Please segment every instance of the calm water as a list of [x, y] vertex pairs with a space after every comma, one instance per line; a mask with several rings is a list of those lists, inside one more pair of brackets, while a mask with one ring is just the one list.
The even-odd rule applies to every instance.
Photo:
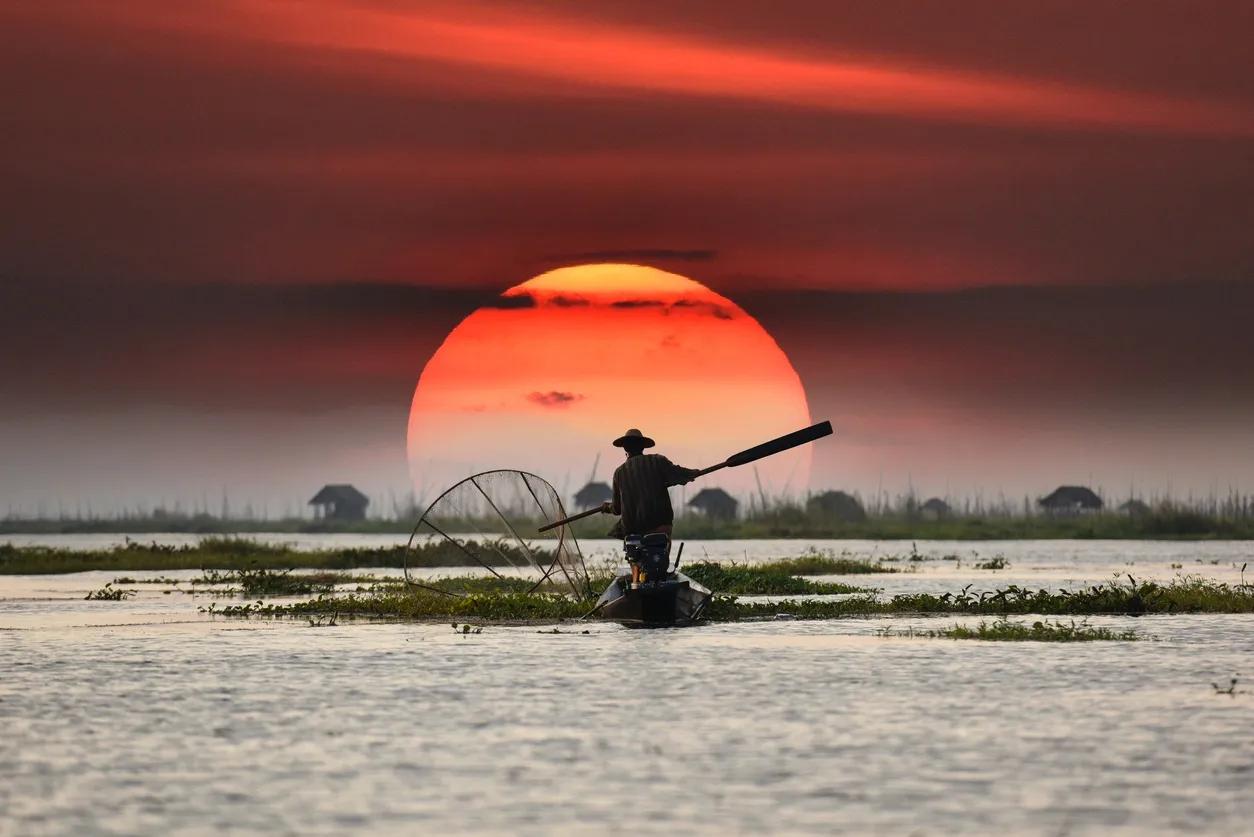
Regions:
[[[554, 636], [528, 628], [492, 628], [464, 638], [445, 626], [358, 624], [313, 628], [300, 623], [214, 620], [196, 613], [202, 597], [148, 590], [125, 602], [86, 602], [80, 597], [119, 574], [87, 573], [65, 576], [0, 578], [0, 833], [276, 833], [980, 833], [1084, 834], [1254, 831], [1254, 693], [1217, 696], [1209, 684], [1242, 674], [1254, 682], [1254, 617], [1200, 616], [1093, 619], [1093, 623], [1134, 627], [1158, 641], [1061, 645], [880, 638], [877, 628], [949, 625], [953, 618], [792, 621], [641, 632], [596, 623]], [[919, 544], [920, 553], [962, 559], [898, 564], [916, 572], [846, 579], [891, 590], [1027, 584], [1049, 587], [1107, 579], [1117, 571], [1164, 579], [1183, 571], [1234, 580], [1252, 545], [1028, 542], [1011, 544]], [[691, 542], [685, 556], [748, 560], [796, 554], [807, 545], [794, 542]], [[841, 542], [815, 545], [864, 557], [908, 553], [910, 546]], [[980, 560], [1001, 552], [1011, 567], [995, 573], [971, 568], [976, 549]]]

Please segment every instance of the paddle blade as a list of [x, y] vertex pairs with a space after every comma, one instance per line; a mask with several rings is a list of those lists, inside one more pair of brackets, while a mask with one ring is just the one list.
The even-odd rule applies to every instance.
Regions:
[[788, 434], [738, 453], [728, 458], [725, 462], [726, 467], [734, 467], [750, 463], [771, 455], [811, 442], [832, 434], [833, 430], [830, 421], [824, 421], [807, 428]]

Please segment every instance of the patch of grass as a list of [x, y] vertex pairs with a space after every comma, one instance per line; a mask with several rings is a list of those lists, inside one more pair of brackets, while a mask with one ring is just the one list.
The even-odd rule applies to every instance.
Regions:
[[1004, 556], [998, 555], [984, 562], [978, 562], [974, 564], [975, 569], [988, 570], [1001, 570], [1009, 567], [1009, 563]]
[[[285, 545], [264, 544], [247, 538], [209, 537], [193, 545], [177, 546], [127, 541], [124, 545], [105, 550], [75, 550], [46, 547], [22, 547], [0, 543], [0, 574], [56, 574], [98, 570], [134, 570], [167, 571], [193, 569], [224, 570], [277, 570], [298, 568], [338, 570], [366, 567], [421, 567], [480, 566], [465, 550], [475, 553], [487, 565], [496, 567], [526, 564], [526, 555], [516, 544], [502, 541], [481, 544], [465, 542], [460, 545], [443, 540], [422, 543], [410, 550], [405, 546], [307, 551], [300, 551]], [[553, 554], [534, 546], [531, 552], [545, 565], [552, 560]]]
[[912, 629], [903, 630], [884, 629], [876, 633], [883, 636], [964, 639], [992, 641], [1071, 642], [1102, 641], [1136, 641], [1142, 638], [1135, 630], [1116, 631], [1109, 628], [1092, 626], [1083, 621], [1078, 623], [1073, 619], [1068, 622], [1056, 621], [1037, 621], [1030, 624], [1003, 619], [999, 619], [991, 623], [982, 622], [976, 627], [958, 625], [938, 630], [924, 630]]
[[[956, 594], [902, 594], [883, 599], [869, 592], [840, 599], [790, 599], [769, 603], [722, 592], [716, 594], [707, 611], [707, 619], [714, 622], [771, 619], [784, 615], [798, 619], [828, 619], [884, 614], [954, 614], [1072, 616], [1105, 614], [1254, 613], [1254, 590], [1196, 578], [1186, 578], [1164, 585], [1130, 579], [1127, 584], [1114, 581], [1073, 591], [1029, 590], [1012, 585], [993, 593], [972, 594], [969, 587]], [[525, 592], [525, 581], [489, 578], [433, 579], [429, 585], [448, 592], [394, 584], [380, 584], [367, 591], [333, 595], [326, 593], [305, 601], [282, 604], [253, 603], [202, 608], [202, 612], [235, 616], [291, 616], [330, 615], [410, 621], [549, 622], [585, 617], [592, 606], [592, 598], [576, 598], [553, 592]]]
[[291, 570], [271, 570], [259, 568], [222, 571], [206, 570], [201, 578], [194, 580], [194, 584], [227, 586], [249, 596], [289, 596], [310, 595], [316, 592], [330, 592], [334, 585], [334, 574], [305, 575], [293, 575]]
[[740, 600], [733, 596], [716, 596], [707, 613], [710, 621], [729, 621], [776, 618], [780, 613], [803, 619], [826, 619], [873, 614], [930, 614], [961, 613], [994, 615], [1013, 614], [1032, 614], [1060, 616], [1111, 614], [1126, 615], [1199, 613], [1254, 613], [1254, 590], [1194, 577], [1182, 578], [1165, 585], [1137, 581], [1129, 576], [1129, 585], [1114, 581], [1073, 591], [1030, 590], [1011, 585], [995, 592], [971, 593], [969, 585], [957, 594], [914, 593], [896, 595], [886, 600], [871, 596], [857, 596], [835, 601], [790, 600], [772, 603]]
[[142, 584], [155, 585], [174, 586], [180, 584], [180, 580], [162, 576], [148, 579], [139, 579], [128, 577], [120, 577], [113, 580], [112, 584], [125, 584], [138, 585]]
[[976, 595], [969, 592], [969, 586], [958, 594], [906, 594], [894, 596], [890, 604], [895, 611], [1040, 614], [1045, 615], [1215, 613], [1254, 613], [1254, 592], [1199, 577], [1183, 577], [1166, 584], [1139, 582], [1129, 575], [1129, 584], [1113, 581], [1074, 590], [1032, 590], [1010, 585], [995, 592]]
[[897, 569], [884, 566], [880, 563], [851, 557], [849, 552], [838, 556], [830, 551], [825, 552], [811, 549], [801, 556], [762, 563], [756, 566], [792, 575], [833, 575], [897, 573]]
[[253, 616], [275, 617], [335, 614], [340, 616], [422, 622], [454, 620], [472, 620], [480, 622], [511, 623], [550, 622], [577, 618], [586, 614], [591, 606], [591, 602], [551, 593], [521, 593], [515, 592], [473, 593], [463, 596], [450, 596], [412, 587], [408, 590], [361, 595], [321, 596], [307, 601], [275, 605], [261, 602], [217, 607], [215, 603], [200, 609], [204, 613], [246, 617]]
[[118, 601], [130, 598], [135, 595], [135, 591], [129, 591], [118, 588], [114, 588], [111, 581], [102, 588], [98, 590], [89, 592], [85, 597], [85, 600], [104, 601]]
[[779, 566], [782, 562], [755, 565], [723, 564], [711, 562], [697, 562], [683, 567], [682, 571], [694, 580], [715, 592], [743, 594], [793, 595], [853, 593], [869, 592], [866, 589], [838, 583], [818, 582], [796, 576]]

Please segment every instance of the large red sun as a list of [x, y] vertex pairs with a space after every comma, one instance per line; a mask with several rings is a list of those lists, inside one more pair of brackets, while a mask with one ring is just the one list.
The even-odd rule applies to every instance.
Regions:
[[[730, 300], [687, 277], [639, 265], [594, 264], [552, 270], [504, 291], [497, 306], [477, 309], [450, 333], [422, 371], [412, 402], [408, 432], [409, 463], [419, 494], [427, 496], [477, 471], [504, 468], [528, 470], [545, 477], [561, 489], [565, 499], [588, 479], [598, 453], [603, 455], [599, 478], [604, 479], [622, 456], [609, 442], [631, 426], [657, 439], [659, 452], [688, 467], [712, 465], [738, 450], [811, 423], [805, 392], [787, 357], [760, 324]], [[769, 493], [799, 493], [809, 485], [810, 453], [807, 446], [760, 462], [757, 477]], [[754, 471], [745, 468], [721, 472], [708, 483], [742, 495], [757, 488]]]

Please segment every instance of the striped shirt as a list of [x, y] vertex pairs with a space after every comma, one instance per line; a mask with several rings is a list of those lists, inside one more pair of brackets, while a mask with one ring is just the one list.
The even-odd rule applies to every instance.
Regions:
[[622, 516], [619, 530], [624, 534], [644, 534], [660, 527], [672, 524], [674, 515], [667, 487], [691, 482], [700, 471], [678, 466], [660, 454], [642, 454], [630, 457], [614, 472], [612, 512]]

